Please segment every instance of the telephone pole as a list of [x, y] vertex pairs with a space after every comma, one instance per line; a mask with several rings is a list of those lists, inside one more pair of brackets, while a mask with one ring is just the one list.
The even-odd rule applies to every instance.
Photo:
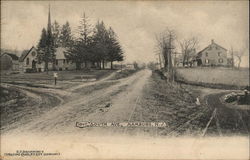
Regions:
[[171, 58], [172, 53], [172, 49], [174, 49], [174, 47], [172, 47], [172, 41], [173, 37], [171, 36], [173, 36], [171, 32], [168, 34], [170, 34], [169, 37], [169, 45], [167, 49], [167, 53], [168, 63], [168, 71], [172, 81], [173, 80], [174, 80], [173, 68], [172, 63], [172, 56]]

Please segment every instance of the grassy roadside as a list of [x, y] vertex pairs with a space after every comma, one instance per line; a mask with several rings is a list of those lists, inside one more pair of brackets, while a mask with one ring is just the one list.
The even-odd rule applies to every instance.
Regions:
[[133, 115], [133, 119], [140, 121], [154, 122], [157, 121], [164, 121], [167, 125], [167, 127], [158, 129], [158, 134], [163, 135], [171, 135], [190, 134], [194, 135], [197, 134], [201, 134], [202, 130], [205, 126], [208, 120], [211, 112], [204, 104], [199, 105], [199, 106], [195, 104], [196, 98], [200, 95], [199, 91], [195, 90], [186, 86], [184, 87], [178, 84], [174, 83], [168, 83], [166, 80], [162, 79], [160, 73], [153, 71], [149, 82], [146, 86], [143, 91], [143, 95], [142, 99], [140, 103], [140, 107], [136, 108], [135, 114]]
[[243, 89], [247, 86], [249, 86], [249, 71], [246, 69], [236, 70], [238, 69], [222, 68], [208, 68], [202, 67], [204, 68], [179, 68], [175, 71], [177, 71], [176, 76], [176, 81], [182, 83], [211, 88], [226, 89]]

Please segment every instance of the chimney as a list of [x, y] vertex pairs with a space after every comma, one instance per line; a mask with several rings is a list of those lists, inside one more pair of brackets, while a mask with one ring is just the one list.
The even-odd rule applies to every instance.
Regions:
[[212, 45], [214, 43], [214, 39], [212, 39], [211, 41]]

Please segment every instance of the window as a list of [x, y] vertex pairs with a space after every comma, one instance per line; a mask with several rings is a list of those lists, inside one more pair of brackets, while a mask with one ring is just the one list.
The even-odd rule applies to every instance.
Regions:
[[221, 56], [221, 52], [218, 52], [218, 56], [220, 57]]
[[36, 52], [34, 50], [32, 53], [32, 56], [36, 56]]
[[65, 59], [63, 59], [63, 64], [65, 64]]
[[26, 61], [26, 65], [29, 65], [29, 58], [27, 58]]
[[205, 63], [208, 64], [209, 62], [209, 60], [207, 59], [205, 59]]
[[208, 52], [206, 52], [206, 57], [208, 57]]
[[68, 58], [66, 61], [67, 65], [69, 62]]
[[56, 60], [56, 65], [58, 65], [58, 60]]
[[219, 64], [220, 63], [223, 63], [223, 59], [219, 58], [221, 59], [218, 59]]

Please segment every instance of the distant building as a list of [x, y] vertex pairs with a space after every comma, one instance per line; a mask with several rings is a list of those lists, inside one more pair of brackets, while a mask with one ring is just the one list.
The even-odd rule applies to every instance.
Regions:
[[1, 54], [0, 60], [1, 64], [1, 68], [0, 69], [2, 70], [17, 71], [19, 70], [19, 65], [18, 61], [19, 57], [17, 55], [10, 53], [8, 53], [4, 52], [6, 53]]
[[[20, 71], [25, 72], [44, 72], [45, 64], [44, 62], [39, 62], [38, 59], [37, 55], [38, 55], [37, 49], [33, 46], [29, 51], [23, 53], [20, 58], [19, 60], [20, 66]], [[76, 65], [67, 59], [66, 58], [64, 54], [65, 54], [66, 49], [62, 47], [59, 47], [57, 48], [55, 53], [56, 57], [54, 64], [51, 62], [48, 63], [48, 69], [51, 70], [72, 70], [76, 68]]]
[[39, 63], [38, 60], [37, 54], [38, 56], [37, 49], [33, 46], [32, 45], [31, 49], [25, 52], [23, 52], [19, 60], [19, 70], [22, 72], [43, 72], [44, 70], [44, 63]]
[[196, 61], [198, 66], [228, 66], [227, 51], [228, 50], [219, 45], [214, 42], [214, 40], [212, 40], [210, 45], [209, 45], [205, 48], [199, 52], [197, 54]]
[[130, 70], [134, 70], [135, 69], [135, 65], [133, 64], [126, 64], [125, 68]]
[[59, 46], [56, 50], [55, 54], [56, 56], [55, 66], [55, 70], [72, 70], [76, 68], [76, 67], [75, 63], [73, 63], [67, 59], [66, 60], [65, 54], [66, 48], [60, 47]]

